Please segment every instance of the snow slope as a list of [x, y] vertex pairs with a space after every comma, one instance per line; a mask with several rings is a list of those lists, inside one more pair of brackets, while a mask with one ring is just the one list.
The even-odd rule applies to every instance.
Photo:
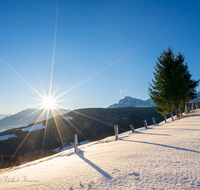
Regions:
[[123, 99], [119, 100], [120, 101], [116, 104], [114, 104], [108, 107], [109, 108], [114, 108], [129, 107], [151, 107], [155, 106], [155, 105], [150, 97], [149, 99], [148, 99], [144, 101], [144, 100], [133, 98], [129, 96], [127, 96]]
[[157, 126], [151, 126], [146, 130], [143, 128], [139, 129], [133, 134], [129, 131], [119, 135], [119, 140], [115, 142], [114, 136], [95, 142], [80, 146], [78, 154], [73, 154], [73, 149], [66, 150], [50, 157], [38, 160], [30, 163], [24, 164], [18, 167], [9, 169], [0, 173], [0, 189], [51, 189], [103, 189], [164, 189], [200, 189], [200, 148], [199, 144], [200, 140], [200, 110], [196, 110], [179, 120], [172, 122], [168, 119], [168, 123], [161, 123]]

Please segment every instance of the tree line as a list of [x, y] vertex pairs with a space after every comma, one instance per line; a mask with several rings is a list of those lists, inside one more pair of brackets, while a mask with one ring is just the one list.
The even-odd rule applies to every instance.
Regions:
[[153, 72], [154, 76], [154, 79], [152, 79], [152, 83], [149, 83], [149, 90], [148, 88], [149, 95], [155, 104], [157, 105], [156, 110], [163, 115], [167, 115], [173, 111], [175, 111], [178, 118], [180, 118], [180, 107], [184, 105], [186, 110], [190, 100], [196, 99], [197, 95], [196, 88], [199, 84], [200, 80], [193, 80], [191, 75], [188, 69], [188, 65], [185, 62], [185, 56], [181, 53], [175, 54], [171, 48], [172, 47], [168, 47], [167, 50], [163, 50], [163, 51], [157, 59], [156, 66], [154, 67], [155, 71]]

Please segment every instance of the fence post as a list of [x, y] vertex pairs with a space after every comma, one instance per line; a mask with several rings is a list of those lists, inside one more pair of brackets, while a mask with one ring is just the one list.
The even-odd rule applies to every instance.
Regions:
[[74, 134], [74, 153], [78, 152], [77, 151], [77, 145], [78, 143], [77, 134]]
[[115, 134], [115, 140], [118, 140], [118, 125], [116, 125], [114, 126]]
[[152, 119], [154, 126], [156, 126], [156, 122], [154, 117], [152, 117]]
[[147, 121], [145, 120], [143, 120], [145, 129], [147, 129], [148, 125], [147, 127]]
[[134, 128], [132, 124], [129, 124], [129, 126], [132, 131], [133, 134], [135, 132], [134, 129]]
[[167, 122], [166, 115], [164, 115], [165, 123]]
[[173, 117], [173, 113], [171, 112], [172, 123], [174, 121]]

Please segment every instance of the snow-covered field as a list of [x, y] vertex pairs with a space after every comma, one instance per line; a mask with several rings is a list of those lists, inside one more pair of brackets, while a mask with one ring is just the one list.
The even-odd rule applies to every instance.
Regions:
[[16, 137], [15, 134], [8, 134], [10, 135], [6, 135], [0, 136], [0, 141], [1, 141], [14, 137]]
[[22, 165], [18, 167], [6, 170], [0, 173], [0, 189], [29, 189], [80, 189], [169, 189], [200, 189], [200, 110], [196, 110], [182, 118], [173, 122], [170, 120], [166, 123], [160, 123], [157, 127], [150, 126], [146, 131], [144, 128], [136, 130], [135, 135], [129, 131], [119, 135], [119, 140], [114, 142], [114, 136], [99, 141], [81, 145], [77, 154], [73, 154], [73, 149], [62, 151], [53, 156]]
[[42, 123], [32, 126], [22, 129], [22, 131], [32, 131], [39, 130], [44, 128], [46, 127], [42, 124], [44, 123]]

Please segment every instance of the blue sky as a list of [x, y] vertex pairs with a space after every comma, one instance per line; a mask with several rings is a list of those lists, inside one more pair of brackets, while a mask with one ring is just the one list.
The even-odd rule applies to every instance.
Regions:
[[[58, 0], [31, 0], [27, 1], [17, 0], [0, 0], [0, 82], [1, 91], [0, 96], [0, 113], [15, 113], [27, 108], [37, 108], [41, 98], [31, 86], [43, 95], [45, 91], [48, 95], [50, 86], [52, 67], [52, 62], [54, 62], [53, 71], [52, 92], [58, 90], [55, 96], [64, 95], [58, 99], [61, 108], [72, 109], [94, 107], [107, 107], [112, 104], [127, 96], [143, 99], [148, 99], [148, 84], [153, 78], [153, 73], [157, 58], [163, 50], [170, 45], [176, 53], [180, 52], [184, 54], [189, 67], [189, 69], [195, 80], [199, 80], [200, 62], [199, 64], [200, 42], [200, 2], [183, 0], [179, 1], [161, 1], [107, 0], [79, 0]], [[55, 44], [55, 54], [53, 53]], [[199, 92], [200, 87], [196, 88]]]

